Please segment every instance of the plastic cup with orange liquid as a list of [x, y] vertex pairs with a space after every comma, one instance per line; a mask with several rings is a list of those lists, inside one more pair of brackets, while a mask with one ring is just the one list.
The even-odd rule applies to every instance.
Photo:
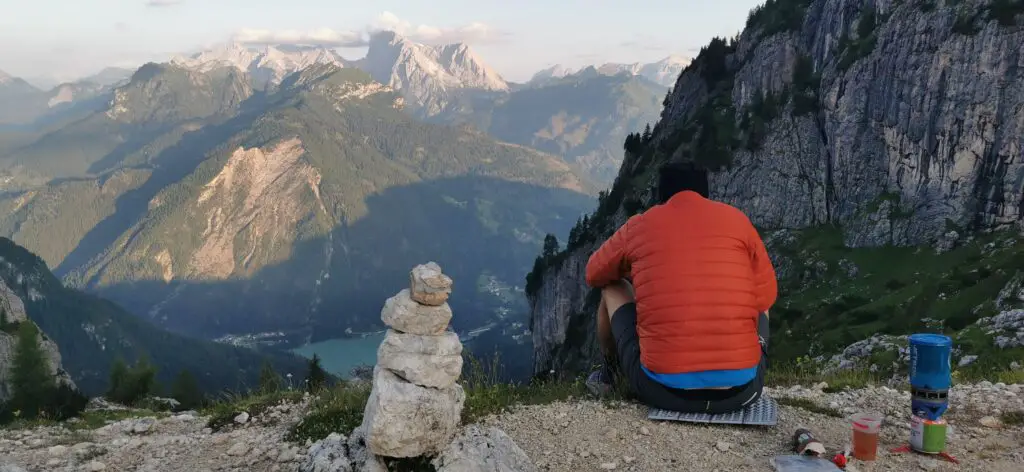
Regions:
[[850, 418], [853, 432], [852, 437], [852, 454], [854, 458], [864, 461], [872, 461], [876, 459], [877, 455], [878, 442], [880, 429], [883, 418], [883, 414], [872, 412], [862, 412], [854, 415]]

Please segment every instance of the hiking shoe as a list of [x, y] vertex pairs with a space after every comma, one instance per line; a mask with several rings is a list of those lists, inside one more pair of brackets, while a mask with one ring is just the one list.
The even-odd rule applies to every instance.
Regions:
[[585, 384], [588, 390], [594, 395], [600, 398], [603, 398], [607, 396], [612, 392], [613, 386], [613, 381], [612, 376], [607, 368], [603, 368], [591, 373], [586, 380]]

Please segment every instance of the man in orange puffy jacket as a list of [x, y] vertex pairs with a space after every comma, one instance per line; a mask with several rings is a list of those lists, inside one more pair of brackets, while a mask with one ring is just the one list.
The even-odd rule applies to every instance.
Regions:
[[[741, 409], [760, 398], [767, 364], [768, 312], [778, 296], [776, 276], [762, 239], [746, 215], [735, 207], [708, 199], [708, 172], [689, 164], [669, 164], [660, 169], [656, 197], [659, 204], [629, 219], [589, 259], [585, 274], [588, 285], [602, 290], [598, 319], [598, 338], [606, 360], [617, 356], [621, 372], [636, 396], [649, 406], [684, 412], [721, 413]], [[610, 390], [614, 374], [607, 361], [604, 368], [591, 374], [586, 383], [598, 396]]]

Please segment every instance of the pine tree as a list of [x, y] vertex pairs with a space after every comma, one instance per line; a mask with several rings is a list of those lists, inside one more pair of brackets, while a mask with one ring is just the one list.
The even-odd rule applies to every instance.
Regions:
[[143, 356], [129, 369], [121, 358], [116, 359], [111, 369], [110, 384], [106, 397], [111, 400], [126, 405], [134, 405], [152, 392], [155, 386], [156, 367], [150, 364], [147, 358]]
[[119, 392], [123, 391], [127, 381], [128, 375], [128, 369], [126, 364], [122, 358], [118, 357], [114, 362], [111, 368], [109, 379], [109, 383], [108, 390], [105, 396], [109, 399], [113, 400], [119, 396]]
[[651, 137], [651, 130], [649, 122], [645, 127], [642, 137], [642, 141], [645, 142], [649, 141]]
[[22, 322], [19, 327], [16, 345], [11, 368], [11, 384], [13, 392], [11, 403], [15, 410], [20, 410], [22, 418], [34, 418], [45, 408], [47, 400], [55, 388], [54, 380], [47, 370], [48, 364], [39, 343], [38, 330], [33, 322]]
[[273, 369], [270, 363], [265, 360], [261, 368], [259, 380], [259, 390], [263, 393], [269, 393], [281, 390], [283, 382], [280, 376]]
[[307, 389], [311, 393], [316, 393], [325, 387], [327, 380], [327, 372], [321, 367], [321, 360], [318, 355], [314, 353], [313, 357], [308, 362], [308, 372], [305, 380]]
[[178, 374], [172, 387], [172, 397], [179, 402], [182, 408], [189, 409], [199, 408], [203, 405], [204, 398], [197, 381], [190, 371], [182, 369]]
[[552, 234], [546, 234], [543, 245], [542, 256], [546, 259], [552, 258], [559, 253], [559, 244], [557, 238]]
[[156, 367], [151, 364], [147, 356], [143, 354], [133, 367], [131, 373], [133, 389], [133, 401], [139, 400], [156, 392], [156, 375], [157, 371]]

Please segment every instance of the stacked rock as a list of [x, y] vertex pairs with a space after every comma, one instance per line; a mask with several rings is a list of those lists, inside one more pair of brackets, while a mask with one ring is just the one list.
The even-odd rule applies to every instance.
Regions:
[[462, 346], [457, 334], [447, 330], [452, 312], [447, 302], [453, 283], [435, 262], [414, 267], [410, 274], [410, 287], [387, 300], [381, 314], [383, 322], [390, 328], [378, 350], [378, 359], [373, 375], [372, 390], [366, 405], [362, 427], [366, 435], [367, 448], [375, 455], [398, 458], [435, 455], [449, 444], [457, 432], [465, 397], [464, 389], [457, 383], [462, 367]]

